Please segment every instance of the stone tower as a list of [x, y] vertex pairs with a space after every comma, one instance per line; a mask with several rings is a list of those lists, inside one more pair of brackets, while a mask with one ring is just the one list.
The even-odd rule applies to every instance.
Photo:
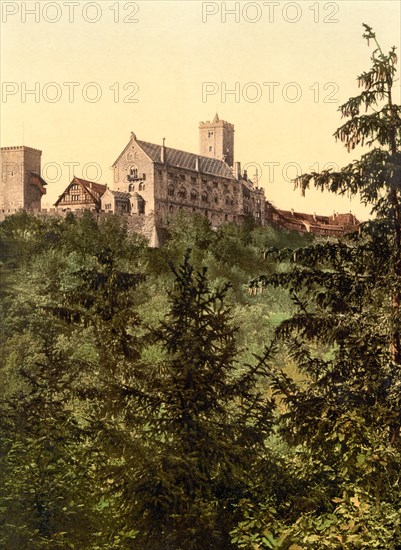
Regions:
[[30, 147], [22, 146], [14, 147], [2, 147], [0, 151], [1, 157], [1, 172], [0, 195], [0, 210], [4, 213], [11, 213], [22, 209], [30, 211], [40, 211], [41, 207], [41, 198], [46, 192], [44, 186], [46, 183], [41, 177], [41, 159], [42, 151]]
[[234, 125], [225, 121], [219, 119], [217, 112], [212, 122], [200, 122], [199, 127], [200, 149], [200, 155], [214, 158], [225, 161], [230, 167], [233, 167], [234, 159]]

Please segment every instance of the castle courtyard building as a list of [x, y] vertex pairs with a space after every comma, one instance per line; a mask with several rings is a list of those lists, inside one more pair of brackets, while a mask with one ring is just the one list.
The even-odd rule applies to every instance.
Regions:
[[68, 186], [58, 199], [54, 205], [58, 210], [67, 211], [88, 210], [98, 212], [101, 208], [101, 198], [107, 189], [106, 185], [82, 179], [74, 176], [72, 180]]

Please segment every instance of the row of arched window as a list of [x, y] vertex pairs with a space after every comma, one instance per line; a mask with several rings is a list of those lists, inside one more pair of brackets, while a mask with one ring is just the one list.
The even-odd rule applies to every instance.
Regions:
[[[145, 183], [141, 182], [137, 185], [137, 190], [140, 191], [144, 191], [145, 189]], [[136, 191], [136, 185], [132, 183], [131, 183], [128, 188], [129, 192], [133, 192]]]
[[[177, 197], [182, 200], [187, 199], [187, 190], [182, 186], [177, 193]], [[175, 197], [176, 193], [175, 187], [169, 184], [167, 192], [168, 196], [172, 198]], [[195, 191], [190, 191], [190, 201], [198, 201], [198, 193]], [[227, 195], [224, 200], [226, 205], [234, 205], [234, 199]], [[203, 192], [201, 195], [201, 201], [207, 203], [209, 202], [209, 197], [207, 192]], [[219, 198], [216, 194], [213, 197], [213, 202], [218, 205], [219, 202]]]

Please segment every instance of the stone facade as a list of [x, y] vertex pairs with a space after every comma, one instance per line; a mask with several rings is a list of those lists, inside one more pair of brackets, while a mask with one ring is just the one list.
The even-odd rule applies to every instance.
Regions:
[[225, 121], [219, 119], [217, 112], [212, 122], [208, 121], [199, 123], [199, 150], [201, 155], [207, 157], [215, 158], [226, 162], [228, 166], [233, 167], [234, 161], [234, 125]]
[[[216, 114], [214, 121], [200, 124], [200, 141], [207, 144], [210, 132], [214, 148], [209, 155], [195, 154], [167, 147], [164, 142], [160, 145], [140, 140], [131, 132], [131, 139], [113, 165], [114, 175], [114, 188], [116, 192], [131, 194], [131, 213], [141, 215], [153, 215], [156, 229], [167, 228], [175, 214], [180, 211], [195, 212], [203, 215], [210, 220], [212, 228], [228, 222], [241, 223], [246, 215], [254, 216], [256, 223], [263, 224], [265, 220], [265, 198], [263, 189], [255, 187], [245, 172], [241, 173], [240, 163], [230, 165], [219, 157], [226, 146], [232, 158], [234, 147], [233, 137], [234, 129], [233, 125], [219, 119]], [[102, 209], [106, 209], [103, 203], [111, 209], [110, 194], [107, 202], [102, 200]]]
[[2, 147], [0, 151], [1, 157], [1, 167], [2, 177], [0, 187], [0, 210], [2, 215], [10, 214], [20, 210], [35, 211], [40, 211], [41, 207], [41, 198], [46, 192], [45, 187], [46, 183], [41, 177], [41, 157], [42, 153], [40, 150], [24, 146], [17, 146], [15, 147]]

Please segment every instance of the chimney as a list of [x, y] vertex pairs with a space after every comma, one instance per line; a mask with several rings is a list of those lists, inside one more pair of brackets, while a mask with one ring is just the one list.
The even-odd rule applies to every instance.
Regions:
[[243, 175], [244, 180], [247, 180], [248, 176], [247, 174], [247, 170], [244, 170]]
[[167, 138], [163, 138], [163, 143], [161, 149], [161, 155], [160, 162], [164, 164], [166, 160], [165, 140]]
[[201, 170], [201, 160], [198, 156], [196, 159], [196, 162], [195, 167], [196, 171], [200, 172]]
[[314, 211], [313, 216], [314, 221], [316, 221], [316, 211], [315, 213]]
[[234, 175], [237, 180], [241, 179], [241, 163], [239, 162], [235, 162], [234, 165]]
[[292, 207], [291, 211], [291, 215], [294, 216], [294, 210]]

